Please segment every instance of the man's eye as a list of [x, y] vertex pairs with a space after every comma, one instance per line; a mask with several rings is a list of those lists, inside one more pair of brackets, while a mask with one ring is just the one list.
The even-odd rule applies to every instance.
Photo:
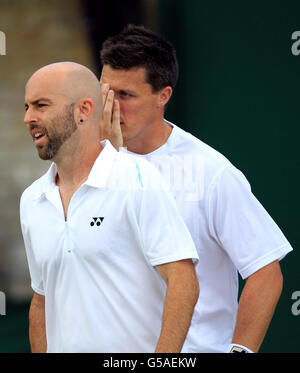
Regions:
[[133, 96], [125, 91], [120, 91], [120, 96], [127, 97]]
[[42, 107], [46, 106], [46, 104], [40, 103], [39, 102], [38, 107]]

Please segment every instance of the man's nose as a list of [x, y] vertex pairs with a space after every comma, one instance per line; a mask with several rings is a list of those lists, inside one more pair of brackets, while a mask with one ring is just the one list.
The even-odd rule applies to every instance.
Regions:
[[30, 108], [28, 108], [25, 113], [24, 119], [24, 123], [28, 125], [31, 123], [36, 121], [36, 119], [32, 109]]

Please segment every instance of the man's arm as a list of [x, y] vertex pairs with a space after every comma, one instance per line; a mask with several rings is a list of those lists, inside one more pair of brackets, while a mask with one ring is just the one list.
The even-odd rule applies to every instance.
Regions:
[[192, 260], [182, 260], [174, 262], [160, 265], [156, 267], [167, 284], [167, 292], [165, 300], [162, 322], [161, 334], [155, 350], [156, 353], [179, 353], [181, 350], [187, 334], [190, 324], [194, 308], [199, 296], [199, 286]]
[[45, 297], [36, 293], [34, 293], [31, 303], [30, 307], [29, 316], [29, 336], [31, 348], [32, 353], [45, 353], [47, 349], [46, 335], [45, 320]]
[[254, 352], [257, 352], [262, 342], [272, 318], [274, 311], [282, 291], [283, 279], [280, 266], [277, 260], [259, 270], [253, 274], [247, 279], [240, 298], [236, 324], [232, 342], [234, 344], [239, 344], [245, 346]]

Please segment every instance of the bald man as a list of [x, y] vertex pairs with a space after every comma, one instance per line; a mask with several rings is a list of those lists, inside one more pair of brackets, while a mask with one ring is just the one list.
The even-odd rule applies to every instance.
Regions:
[[[24, 119], [41, 159], [53, 161], [49, 171], [25, 190], [21, 198], [20, 209], [21, 223], [31, 279], [31, 285], [34, 291], [29, 314], [29, 333], [32, 352], [180, 352], [186, 336], [199, 292], [194, 266], [198, 258], [192, 239], [158, 173], [150, 163], [116, 151], [109, 141], [99, 141], [98, 125], [102, 107], [100, 87], [96, 76], [86, 67], [70, 62], [62, 62], [43, 67], [33, 74], [26, 85], [25, 104], [26, 113]], [[119, 104], [111, 102], [114, 107], [112, 122], [119, 121]]]

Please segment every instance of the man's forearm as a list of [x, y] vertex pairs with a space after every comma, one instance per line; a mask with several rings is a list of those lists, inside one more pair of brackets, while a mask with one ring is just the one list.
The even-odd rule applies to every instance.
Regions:
[[236, 343], [247, 347], [254, 352], [258, 351], [263, 340], [271, 320], [282, 290], [282, 276], [278, 261], [276, 261], [268, 265], [250, 276], [245, 285], [240, 298], [238, 311], [236, 325], [232, 341], [233, 344]]
[[46, 337], [45, 318], [45, 308], [43, 303], [41, 300], [41, 296], [35, 295], [32, 300], [29, 313], [29, 336], [31, 348], [32, 353], [45, 353], [47, 349]]
[[[199, 287], [197, 279], [193, 271], [187, 271], [171, 277], [167, 283], [168, 287], [164, 307], [161, 332], [160, 337], [155, 350], [156, 353], [179, 353], [181, 350], [185, 340], [190, 324], [193, 313], [194, 307], [198, 299], [199, 293]], [[184, 263], [188, 266], [190, 264]]]

